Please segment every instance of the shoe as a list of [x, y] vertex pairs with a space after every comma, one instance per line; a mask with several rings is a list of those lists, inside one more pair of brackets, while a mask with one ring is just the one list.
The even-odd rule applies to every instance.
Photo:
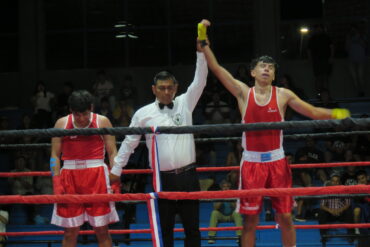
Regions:
[[306, 220], [302, 215], [298, 215], [294, 217], [294, 220], [300, 222], [306, 222]]
[[212, 236], [208, 237], [211, 239], [208, 240], [208, 244], [214, 244], [215, 242], [214, 237], [210, 237]]

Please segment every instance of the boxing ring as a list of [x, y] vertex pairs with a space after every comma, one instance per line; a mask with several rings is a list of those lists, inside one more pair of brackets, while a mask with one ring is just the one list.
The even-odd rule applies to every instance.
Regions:
[[[40, 204], [63, 203], [77, 203], [106, 202], [113, 201], [118, 202], [133, 201], [137, 202], [142, 201], [147, 203], [149, 211], [151, 201], [158, 198], [171, 200], [202, 199], [212, 200], [260, 196], [276, 197], [281, 196], [303, 196], [328, 197], [340, 194], [344, 197], [359, 196], [368, 196], [370, 192], [370, 185], [340, 185], [342, 186], [287, 188], [261, 189], [243, 190], [215, 191], [183, 192], [130, 193], [122, 194], [69, 195], [6, 195], [0, 196], [0, 204]], [[0, 137], [16, 137], [27, 136], [50, 137], [60, 136], [108, 134], [113, 135], [122, 135], [163, 134], [205, 133], [212, 135], [239, 133], [244, 131], [270, 129], [296, 130], [309, 129], [324, 129], [333, 128], [340, 125], [348, 128], [359, 127], [370, 127], [370, 119], [356, 119], [349, 118], [341, 120], [322, 120], [243, 124], [227, 124], [172, 127], [157, 127], [155, 131], [151, 128], [131, 128], [127, 127], [92, 129], [75, 129], [71, 130], [51, 129], [13, 130], [0, 132]], [[333, 132], [296, 134], [286, 135], [283, 139], [300, 140], [308, 137], [321, 138], [340, 137], [354, 135], [370, 134], [370, 131], [349, 131], [345, 132]], [[291, 169], [340, 167], [345, 166], [369, 166], [370, 162], [342, 162], [338, 163], [292, 164]], [[360, 224], [332, 224], [310, 225], [295, 225], [295, 229], [322, 229], [345, 228], [370, 228], [370, 223], [362, 223]], [[153, 240], [153, 246], [160, 246], [155, 239], [155, 222], [150, 221], [150, 229], [126, 229], [110, 230], [110, 234], [150, 233]], [[30, 232], [6, 232], [0, 234], [11, 237], [24, 236], [34, 236], [63, 235], [64, 231], [34, 231]], [[36, 171], [32, 172], [0, 172], [0, 177], [45, 176], [52, 176], [50, 171]], [[0, 144], [0, 149], [29, 148], [40, 148], [48, 146], [48, 144]], [[211, 172], [239, 170], [238, 166], [228, 167], [198, 167], [197, 172]], [[236, 231], [241, 227], [201, 227], [199, 231]], [[152, 174], [152, 169], [131, 169], [122, 171], [123, 174]], [[237, 140], [241, 138], [206, 138], [201, 141], [223, 141]], [[276, 229], [280, 227], [276, 225], [259, 225], [256, 230]], [[88, 235], [95, 234], [92, 230], [81, 230], [80, 235]], [[180, 232], [184, 229], [178, 228], [174, 232]]]

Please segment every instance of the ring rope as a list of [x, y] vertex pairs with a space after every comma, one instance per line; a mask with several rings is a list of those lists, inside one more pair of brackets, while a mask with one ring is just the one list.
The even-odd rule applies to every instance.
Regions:
[[[239, 198], [262, 196], [270, 196], [275, 197], [279, 196], [310, 195], [344, 194], [359, 194], [370, 193], [370, 185], [343, 185], [339, 186], [317, 187], [291, 188], [278, 188], [242, 190], [214, 191], [181, 192], [157, 192], [158, 198], [172, 200], [187, 200], [210, 199]], [[9, 195], [0, 197], [0, 204], [39, 204], [62, 203], [90, 203], [98, 201], [103, 202], [131, 200], [144, 201], [149, 200], [152, 198], [150, 194], [138, 193], [127, 193], [125, 194], [109, 194], [73, 195], [69, 194], [59, 195], [29, 195], [25, 196], [19, 195]]]
[[[318, 129], [340, 127], [352, 128], [357, 126], [364, 127], [370, 127], [370, 118], [363, 118], [359, 119], [349, 118], [339, 120], [322, 120], [300, 121], [270, 122], [242, 124], [229, 124], [207, 125], [179, 126], [161, 126], [157, 127], [157, 133], [178, 134], [185, 134], [194, 133], [192, 134], [206, 133], [215, 135], [222, 134], [239, 133], [244, 131], [273, 129], [304, 129], [311, 128]], [[26, 136], [49, 137], [56, 137], [80, 135], [129, 135], [153, 134], [152, 129], [149, 127], [142, 128], [138, 127], [116, 127], [114, 128], [96, 128], [74, 129], [55, 129], [57, 128], [41, 129], [15, 130], [10, 130], [0, 131], [0, 137], [19, 137]]]
[[[295, 229], [325, 229], [348, 228], [370, 228], [370, 223], [358, 223], [356, 224], [331, 224], [309, 225], [294, 225]], [[1, 232], [0, 236], [30, 236], [51, 235], [63, 235], [65, 231], [35, 231], [33, 232]], [[123, 229], [121, 230], [109, 230], [109, 234], [127, 234], [132, 233], [130, 234], [141, 233], [150, 233], [152, 229]], [[200, 227], [199, 230], [202, 231], [231, 231], [242, 230], [242, 227], [238, 227]], [[277, 225], [263, 225], [255, 227], [258, 230], [278, 229]], [[85, 235], [90, 235], [95, 234], [95, 231], [91, 230], [81, 230], [78, 234]], [[175, 228], [173, 232], [182, 232], [185, 230], [182, 228]]]
[[[318, 133], [296, 134], [284, 135], [284, 139], [291, 140], [297, 140], [309, 138], [326, 138], [341, 137], [345, 137], [355, 135], [366, 135], [370, 134], [370, 131], [350, 131], [346, 132], [336, 132]], [[0, 149], [25, 148], [46, 148], [52, 145], [49, 143], [30, 143], [28, 144], [0, 144]], [[217, 137], [215, 138], [196, 138], [195, 141], [196, 143], [215, 142], [219, 142], [240, 141], [242, 137]], [[145, 141], [140, 141], [140, 144], [145, 144]], [[123, 142], [118, 142], [115, 144], [119, 145]]]
[[[359, 162], [344, 162], [322, 163], [318, 163], [296, 164], [292, 164], [289, 166], [293, 169], [312, 168], [325, 167], [323, 168], [331, 167], [354, 166], [366, 166], [370, 165], [370, 161], [363, 161]], [[0, 172], [0, 177], [13, 177], [34, 176], [51, 176], [51, 171], [34, 171], [32, 172]], [[223, 167], [197, 167], [196, 170], [198, 172], [216, 172], [227, 171], [238, 170], [241, 168], [238, 166], [225, 166]], [[122, 174], [151, 174], [153, 169], [127, 169], [122, 171]]]

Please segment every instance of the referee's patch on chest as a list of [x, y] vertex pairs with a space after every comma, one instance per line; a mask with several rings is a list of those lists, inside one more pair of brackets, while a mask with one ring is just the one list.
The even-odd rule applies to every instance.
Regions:
[[172, 118], [172, 122], [173, 121], [175, 125], [180, 126], [183, 122], [183, 118], [180, 113], [175, 114]]

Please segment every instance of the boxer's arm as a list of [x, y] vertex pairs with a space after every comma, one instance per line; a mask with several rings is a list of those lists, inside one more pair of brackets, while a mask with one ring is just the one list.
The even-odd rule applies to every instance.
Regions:
[[312, 119], [342, 119], [348, 117], [350, 117], [350, 112], [348, 111], [349, 110], [336, 108], [337, 109], [329, 109], [320, 107], [316, 107], [304, 101], [298, 97], [295, 93], [288, 89], [282, 88], [279, 89], [280, 98], [284, 99], [288, 102], [287, 103], [291, 108], [299, 113]]
[[[54, 194], [63, 194], [64, 190], [61, 183], [60, 174], [60, 161], [62, 142], [62, 138], [60, 137], [53, 137], [51, 141], [51, 146], [50, 165], [50, 169], [52, 174], [53, 186]], [[68, 118], [64, 117], [56, 121], [54, 128], [58, 128], [62, 129], [65, 125], [67, 119]]]
[[[112, 168], [114, 163], [114, 158], [117, 154], [116, 140], [115, 136], [111, 135], [104, 135], [103, 137], [105, 148], [106, 149], [109, 161], [109, 167]], [[112, 125], [110, 121], [107, 117], [101, 115], [97, 115], [99, 116], [99, 127], [102, 128], [112, 128]]]
[[[134, 151], [135, 149], [139, 144], [141, 137], [141, 135], [126, 135], [124, 141], [122, 142], [117, 154], [114, 160], [113, 166], [110, 172], [110, 177], [112, 177], [116, 178], [120, 176], [122, 172], [122, 168], [126, 166], [128, 162], [130, 156]], [[142, 117], [138, 115], [140, 111], [139, 109], [134, 115], [132, 119], [129, 127], [144, 127], [140, 123]]]
[[198, 38], [201, 42], [202, 50], [206, 58], [208, 66], [213, 73], [217, 78], [224, 86], [238, 101], [238, 105], [244, 105], [246, 100], [248, 91], [249, 91], [249, 87], [244, 83], [238, 80], [231, 75], [231, 73], [218, 63], [218, 61], [211, 48], [210, 47], [208, 40], [204, 41], [204, 39], [206, 36], [207, 25], [202, 24], [203, 20], [202, 22], [198, 24]]

